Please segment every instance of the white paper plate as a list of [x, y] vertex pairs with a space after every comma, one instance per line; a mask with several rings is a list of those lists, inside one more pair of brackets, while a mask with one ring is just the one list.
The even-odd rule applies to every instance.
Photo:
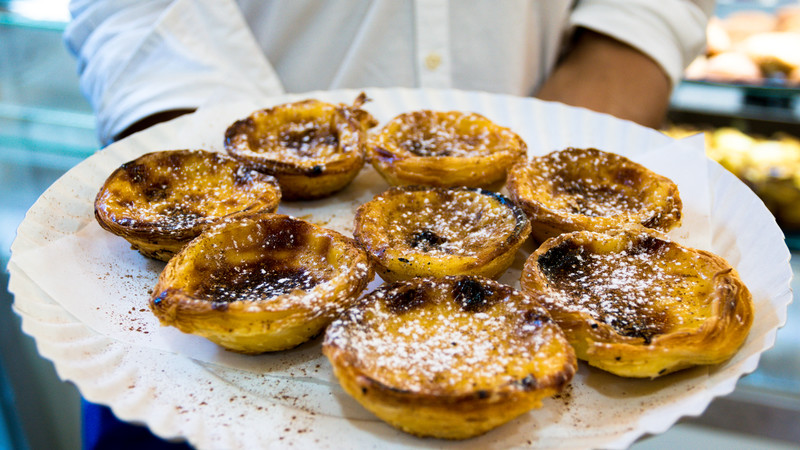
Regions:
[[[777, 329], [785, 323], [787, 306], [791, 302], [789, 253], [776, 222], [756, 196], [733, 176], [703, 155], [702, 140], [674, 141], [654, 131], [605, 115], [528, 98], [449, 90], [366, 89], [372, 101], [365, 106], [383, 123], [401, 112], [423, 109], [476, 111], [518, 132], [529, 145], [529, 154], [536, 155], [570, 146], [599, 148], [628, 156], [677, 181], [685, 206], [685, 224], [671, 235], [680, 242], [719, 253], [735, 266], [754, 295], [756, 319], [745, 345], [731, 360], [718, 366], [696, 368], [654, 380], [626, 380], [582, 365], [571, 386], [558, 398], [547, 400], [542, 409], [531, 412], [483, 436], [459, 443], [413, 437], [386, 426], [341, 391], [315, 341], [288, 352], [250, 357], [223, 351], [203, 339], [160, 326], [147, 309], [147, 297], [163, 264], [142, 257], [123, 240], [101, 230], [94, 221], [92, 203], [101, 183], [119, 165], [149, 151], [183, 148], [202, 148], [223, 151], [222, 138], [226, 126], [256, 109], [290, 101], [311, 98], [350, 103], [358, 91], [319, 92], [202, 108], [196, 113], [150, 129], [108, 147], [74, 168], [48, 189], [29, 211], [12, 246], [9, 289], [15, 294], [14, 310], [22, 317], [23, 330], [35, 338], [41, 355], [53, 361], [61, 378], [74, 382], [88, 401], [109, 405], [120, 419], [144, 424], [163, 438], [183, 438], [201, 448], [253, 448], [277, 446], [352, 447], [545, 447], [549, 448], [626, 447], [642, 435], [664, 432], [683, 415], [699, 415], [714, 397], [731, 393], [739, 377], [756, 369], [760, 354], [773, 345]], [[353, 184], [334, 198], [312, 202], [283, 204], [280, 210], [350, 234], [354, 209], [387, 186], [371, 168], [366, 168]], [[519, 270], [533, 248], [524, 248], [502, 281], [518, 286]]]

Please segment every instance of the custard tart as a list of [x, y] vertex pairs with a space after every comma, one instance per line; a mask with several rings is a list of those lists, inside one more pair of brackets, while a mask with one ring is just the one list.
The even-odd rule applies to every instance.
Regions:
[[474, 188], [451, 188], [408, 186], [396, 186], [378, 195], [358, 208], [355, 215], [354, 237], [372, 257], [382, 278], [387, 282], [419, 276], [480, 275], [492, 278], [500, 276], [512, 263], [518, 249], [530, 234], [530, 223], [522, 210], [501, 194]]
[[602, 231], [636, 223], [665, 232], [681, 224], [682, 204], [676, 184], [670, 180], [623, 156], [591, 148], [587, 149], [568, 148], [517, 164], [510, 171], [506, 186], [511, 198], [524, 209], [532, 223], [532, 235], [540, 243], [561, 233], [584, 230], [591, 231]]
[[528, 258], [522, 274], [521, 289], [528, 293], [543, 293], [545, 306], [575, 348], [578, 357], [593, 366], [621, 376], [652, 378], [692, 366], [722, 363], [734, 355], [746, 339], [753, 320], [754, 310], [751, 294], [734, 269], [721, 257], [706, 251], [688, 248], [670, 240], [660, 232], [640, 226], [629, 227], [604, 233], [582, 231], [564, 234], [547, 241]]
[[104, 183], [96, 197], [94, 205], [95, 217], [101, 227], [128, 240], [133, 248], [148, 257], [167, 261], [187, 243], [211, 225], [231, 215], [245, 211], [254, 212], [274, 212], [278, 208], [281, 192], [276, 180], [240, 163], [224, 154], [202, 150], [171, 150], [149, 153], [124, 164], [113, 172]]
[[421, 185], [445, 187], [455, 187], [459, 186], [489, 188], [501, 187], [509, 169], [515, 162], [526, 159], [527, 147], [524, 141], [510, 129], [498, 125], [480, 114], [455, 111], [446, 112], [422, 110], [401, 114], [386, 124], [381, 131], [370, 137], [367, 149], [368, 160], [390, 185]]
[[219, 224], [200, 235], [169, 261], [159, 278], [150, 299], [150, 307], [163, 325], [175, 327], [184, 332], [202, 336], [229, 350], [251, 354], [290, 349], [316, 336], [343, 310], [353, 305], [374, 274], [367, 256], [352, 240], [338, 233], [292, 217], [278, 214], [241, 214]]
[[359, 109], [367, 99], [363, 92], [352, 105], [333, 104], [312, 99], [279, 105], [271, 108], [255, 111], [246, 118], [235, 122], [227, 128], [225, 135], [225, 148], [230, 155], [276, 177], [286, 200], [304, 200], [326, 197], [346, 187], [361, 170], [365, 161], [366, 130], [378, 123], [367, 111]]
[[418, 278], [386, 284], [369, 294], [332, 323], [326, 331], [323, 348], [343, 389], [369, 411], [394, 427], [415, 435], [451, 439], [464, 439], [482, 434], [540, 406], [543, 399], [559, 393], [571, 380], [576, 370], [576, 355], [559, 328], [534, 296], [530, 296], [492, 280], [476, 276], [456, 276], [436, 279]]

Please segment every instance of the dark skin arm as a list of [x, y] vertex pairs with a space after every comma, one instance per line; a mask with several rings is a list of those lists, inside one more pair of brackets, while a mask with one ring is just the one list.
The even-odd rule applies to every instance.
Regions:
[[170, 110], [157, 113], [139, 120], [114, 137], [114, 141], [118, 141], [135, 133], [143, 130], [159, 123], [168, 121], [188, 113], [192, 113], [194, 109], [179, 109], [175, 110]]
[[631, 120], [645, 126], [656, 128], [662, 125], [668, 108], [671, 86], [668, 76], [656, 62], [634, 48], [606, 36], [584, 29], [579, 29], [572, 48], [559, 63], [536, 95], [539, 99], [556, 101], [575, 106], [581, 106], [595, 111], [608, 113], [620, 118]]

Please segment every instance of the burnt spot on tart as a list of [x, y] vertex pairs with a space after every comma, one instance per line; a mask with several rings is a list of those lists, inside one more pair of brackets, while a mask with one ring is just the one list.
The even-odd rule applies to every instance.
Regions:
[[230, 267], [210, 273], [204, 282], [198, 286], [195, 294], [198, 299], [205, 299], [218, 303], [228, 303], [236, 301], [255, 301], [266, 300], [298, 290], [306, 291], [315, 287], [319, 282], [312, 272], [299, 268], [293, 268], [281, 267], [269, 261], [264, 261], [257, 263]]
[[149, 176], [149, 171], [147, 166], [143, 164], [132, 161], [134, 162], [129, 162], [122, 165], [121, 168], [124, 172], [132, 184], [140, 184], [144, 183], [148, 180]]
[[636, 255], [640, 254], [651, 255], [655, 255], [660, 252], [666, 250], [670, 244], [668, 241], [649, 235], [643, 235], [632, 242], [630, 253]]
[[408, 243], [410, 247], [424, 251], [429, 251], [438, 248], [447, 241], [447, 239], [438, 235], [434, 232], [428, 229], [422, 229], [422, 230], [412, 233]]
[[583, 256], [585, 252], [585, 248], [571, 241], [564, 241], [549, 249], [538, 257], [537, 262], [540, 269], [548, 279], [554, 282], [568, 279], [576, 270], [582, 266], [585, 260]]
[[301, 221], [295, 220], [289, 217], [282, 217], [263, 225], [260, 229], [260, 236], [269, 236], [261, 242], [257, 244], [271, 251], [290, 251], [305, 247], [307, 245], [308, 233], [308, 227], [306, 223]]
[[463, 311], [472, 312], [481, 312], [491, 307], [494, 299], [495, 291], [491, 286], [481, 282], [474, 278], [470, 277], [465, 277], [457, 280], [453, 286], [453, 297], [460, 306]]
[[314, 156], [317, 149], [324, 147], [339, 148], [339, 142], [338, 133], [329, 127], [314, 126], [310, 127], [305, 123], [300, 123], [298, 128], [288, 127], [282, 130], [278, 134], [278, 145], [294, 151], [300, 156]]
[[392, 289], [388, 289], [385, 298], [389, 311], [395, 314], [401, 314], [423, 306], [429, 301], [426, 291], [412, 286], [400, 285]]
[[533, 329], [537, 329], [548, 323], [550, 323], [552, 320], [545, 310], [541, 309], [532, 309], [527, 311], [523, 314], [523, 318], [524, 328], [529, 330]]

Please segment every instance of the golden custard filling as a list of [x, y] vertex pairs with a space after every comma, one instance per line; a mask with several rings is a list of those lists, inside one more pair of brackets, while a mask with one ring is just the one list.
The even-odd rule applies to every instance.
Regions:
[[97, 198], [98, 207], [112, 215], [117, 223], [132, 227], [153, 225], [165, 231], [189, 228], [199, 224], [216, 221], [220, 218], [247, 208], [250, 203], [258, 204], [262, 197], [274, 197], [273, 206], [277, 207], [279, 192], [274, 181], [245, 166], [239, 164], [222, 155], [212, 153], [184, 152], [164, 156], [157, 164], [139, 159], [123, 164], [119, 176], [106, 185]]
[[275, 178], [257, 171], [223, 154], [200, 150], [173, 150], [148, 153], [122, 165], [108, 177], [95, 199], [95, 217], [103, 228], [126, 239], [144, 255], [166, 261], [206, 228], [232, 215], [244, 212], [272, 212], [277, 209], [281, 196], [281, 191]]
[[502, 195], [478, 189], [458, 188], [411, 187], [393, 187], [360, 207], [356, 213], [354, 236], [385, 269], [382, 273], [390, 279], [408, 276], [475, 274], [494, 277], [507, 268], [514, 253], [530, 234], [530, 225], [523, 211]]
[[617, 228], [631, 224], [637, 224], [667, 232], [680, 224], [682, 213], [682, 203], [676, 184], [666, 177], [656, 174], [645, 167], [622, 156], [594, 149], [581, 149], [569, 148], [534, 158], [530, 161], [517, 164], [510, 170], [507, 185], [510, 197], [525, 210], [533, 224], [533, 236], [540, 242], [562, 233], [581, 230], [600, 231]]
[[398, 148], [417, 156], [456, 157], [486, 156], [505, 149], [509, 141], [513, 141], [516, 135], [509, 130], [498, 127], [477, 114], [466, 114], [459, 112], [447, 112], [418, 111], [408, 113], [387, 127], [386, 132], [396, 144]]
[[696, 365], [722, 363], [735, 354], [746, 339], [753, 321], [754, 309], [751, 294], [734, 269], [722, 258], [710, 252], [682, 246], [656, 231], [637, 224], [601, 233], [584, 231], [566, 233], [546, 241], [526, 260], [520, 285], [526, 293], [542, 293], [545, 306], [564, 331], [579, 358], [594, 366], [622, 376], [637, 377], [655, 377]]
[[476, 256], [488, 246], [499, 245], [521, 227], [519, 214], [512, 208], [506, 207], [498, 196], [466, 190], [443, 191], [439, 190], [417, 191], [399, 196], [384, 211], [386, 242], [387, 248], [406, 247], [435, 256]]
[[542, 400], [561, 391], [572, 378], [576, 369], [575, 353], [559, 328], [536, 299], [510, 287], [480, 276], [453, 276], [440, 278], [417, 278], [383, 285], [336, 319], [327, 329], [323, 348], [343, 389], [365, 407], [390, 424], [414, 435], [454, 439], [463, 439], [481, 434], [541, 405]]
[[182, 331], [203, 336], [228, 349], [245, 353], [257, 353], [287, 349], [306, 341], [324, 329], [340, 312], [354, 303], [373, 275], [367, 255], [349, 239], [335, 232], [292, 217], [276, 214], [239, 215], [233, 220], [222, 223], [202, 234], [170, 260], [159, 278], [150, 300], [151, 308], [162, 324], [174, 326]]
[[382, 130], [370, 137], [367, 152], [371, 164], [392, 185], [419, 185], [449, 187], [465, 186], [490, 188], [505, 180], [508, 169], [512, 164], [525, 158], [528, 149], [523, 140], [511, 130], [496, 124], [480, 114], [455, 111], [444, 112], [427, 110], [421, 110], [401, 114], [389, 121]]
[[[301, 302], [312, 305], [308, 298], [300, 298], [319, 286], [322, 290], [334, 278], [348, 272], [345, 249], [334, 246], [335, 236], [323, 231], [319, 231], [311, 224], [285, 216], [275, 214], [268, 216], [250, 216], [240, 223], [232, 222], [206, 235], [193, 246], [191, 259], [185, 259], [180, 269], [187, 277], [181, 279], [180, 289], [197, 300], [211, 302], [220, 307], [224, 304], [234, 302], [248, 302], [259, 303], [259, 307], [270, 308], [293, 302]], [[365, 274], [368, 267], [362, 263]], [[337, 265], [341, 265], [342, 273], [338, 271]], [[328, 306], [320, 302], [320, 307]]]
[[566, 299], [559, 307], [569, 310], [588, 313], [595, 321], [607, 324], [623, 336], [642, 338], [647, 345], [654, 336], [670, 332], [699, 329], [710, 314], [712, 304], [706, 301], [715, 288], [713, 281], [717, 269], [701, 262], [697, 254], [661, 239], [648, 236], [638, 241], [626, 243], [624, 248], [600, 249], [565, 241], [538, 257], [538, 265], [553, 289]]
[[302, 165], [311, 163], [322, 164], [350, 151], [353, 144], [348, 142], [355, 139], [353, 135], [359, 131], [345, 126], [346, 122], [338, 123], [335, 119], [335, 108], [320, 106], [316, 108], [303, 108], [297, 107], [277, 113], [269, 110], [254, 112], [250, 118], [246, 119], [245, 124], [239, 131], [244, 132], [247, 145], [237, 149], [239, 154], [257, 156], [266, 160], [272, 160]]

